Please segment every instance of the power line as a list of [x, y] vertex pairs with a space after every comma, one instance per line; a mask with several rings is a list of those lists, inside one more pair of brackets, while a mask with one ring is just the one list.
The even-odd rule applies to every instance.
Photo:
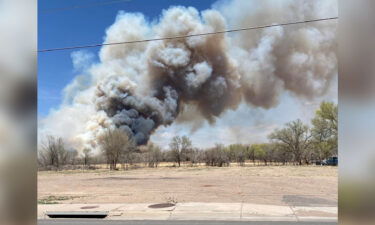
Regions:
[[88, 4], [82, 5], [78, 5], [66, 7], [57, 8], [53, 8], [44, 10], [40, 10], [40, 13], [46, 14], [55, 12], [71, 10], [76, 9], [83, 8], [87, 8], [91, 7], [107, 5], [132, 1], [130, 0], [111, 0], [113, 1], [108, 1], [96, 2]]
[[308, 23], [324, 21], [333, 20], [338, 19], [338, 17], [332, 17], [328, 18], [325, 18], [309, 20], [294, 22], [276, 24], [259, 26], [244, 28], [235, 29], [220, 31], [204, 33], [195, 34], [179, 36], [167, 37], [148, 39], [131, 41], [127, 41], [110, 43], [106, 43], [87, 45], [75, 46], [56, 48], [54, 48], [38, 50], [38, 52], [47, 52], [58, 51], [75, 49], [90, 48], [105, 46], [112, 45], [129, 44], [145, 42], [166, 40], [179, 39], [180, 39], [199, 36], [203, 36], [219, 34], [236, 32], [252, 30], [257, 29], [262, 29], [279, 26], [295, 25], [298, 24]]

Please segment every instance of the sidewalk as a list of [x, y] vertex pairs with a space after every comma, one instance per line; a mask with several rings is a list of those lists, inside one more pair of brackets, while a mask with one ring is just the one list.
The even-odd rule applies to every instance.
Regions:
[[106, 219], [113, 220], [214, 220], [237, 221], [330, 221], [328, 222], [337, 221], [337, 207], [313, 207], [285, 206], [265, 205], [245, 203], [177, 203], [176, 205], [167, 207], [155, 205], [156, 209], [148, 207], [155, 204], [147, 204], [143, 203], [139, 204], [66, 204], [44, 205], [38, 205], [38, 219], [49, 219], [45, 212], [96, 212], [101, 211], [108, 212]]

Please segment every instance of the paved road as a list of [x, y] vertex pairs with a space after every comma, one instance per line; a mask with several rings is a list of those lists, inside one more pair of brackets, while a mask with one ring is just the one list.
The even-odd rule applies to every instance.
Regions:
[[241, 222], [217, 221], [126, 221], [104, 220], [84, 220], [86, 219], [79, 220], [61, 219], [59, 220], [39, 220], [37, 225], [337, 225], [337, 222], [276, 222], [251, 222], [247, 221]]

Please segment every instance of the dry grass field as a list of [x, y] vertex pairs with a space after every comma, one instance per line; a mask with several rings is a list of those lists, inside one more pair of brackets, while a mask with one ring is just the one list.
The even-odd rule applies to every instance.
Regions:
[[94, 170], [86, 171], [79, 170], [54, 172], [50, 171], [38, 172], [38, 194], [39, 204], [68, 203], [149, 203], [172, 202], [241, 202], [262, 204], [316, 206], [336, 206], [338, 188], [337, 167], [305, 166], [252, 166], [240, 167], [236, 166], [226, 167], [207, 167], [203, 166], [178, 168], [162, 166], [158, 168], [142, 168], [123, 171]]

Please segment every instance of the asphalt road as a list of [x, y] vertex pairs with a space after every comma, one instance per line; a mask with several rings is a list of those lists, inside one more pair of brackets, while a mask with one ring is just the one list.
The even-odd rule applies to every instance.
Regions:
[[93, 219], [89, 220], [85, 219], [80, 220], [61, 219], [57, 220], [39, 220], [37, 225], [337, 225], [337, 222], [276, 222], [278, 221], [270, 222], [253, 222], [245, 221], [241, 222], [217, 221], [161, 221], [126, 221], [104, 220], [99, 220]]

